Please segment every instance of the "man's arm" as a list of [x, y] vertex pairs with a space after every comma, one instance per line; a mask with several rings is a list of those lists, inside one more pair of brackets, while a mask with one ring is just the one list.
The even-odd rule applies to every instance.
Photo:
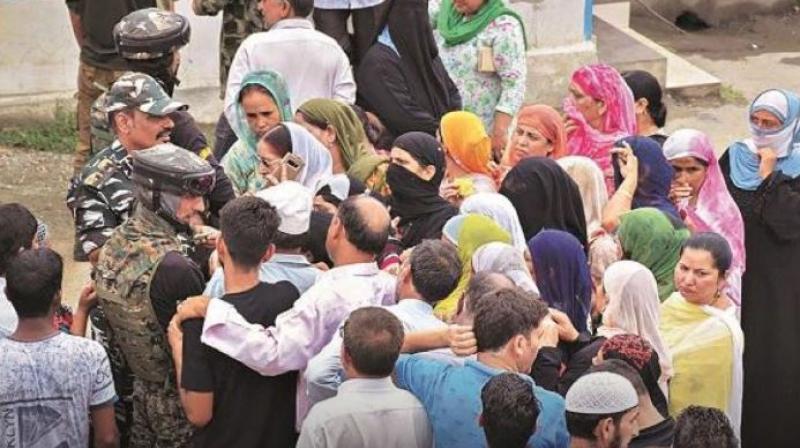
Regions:
[[67, 5], [69, 10], [69, 15], [72, 28], [75, 39], [78, 47], [82, 47], [84, 42], [84, 33], [82, 25], [82, 21], [81, 17], [78, 12], [78, 6], [75, 1], [67, 1]]
[[349, 104], [354, 104], [356, 100], [356, 85], [349, 60], [344, 52], [341, 48], [338, 48], [339, 55], [339, 64], [334, 81], [334, 86], [333, 99], [339, 100]]
[[114, 407], [112, 402], [108, 404], [91, 408], [91, 415], [92, 427], [94, 435], [94, 442], [93, 446], [97, 448], [115, 448], [119, 446], [119, 436], [116, 424]]
[[[190, 423], [198, 428], [206, 426], [211, 420], [213, 416], [213, 378], [200, 341], [200, 334], [202, 330], [202, 322], [196, 319], [185, 322], [183, 326], [184, 332], [180, 332], [171, 326], [168, 332], [169, 341], [175, 366], [177, 386], [182, 406]], [[184, 334], [186, 338], [186, 347], [184, 347]], [[188, 366], [185, 371], [183, 365]]]
[[449, 347], [457, 356], [469, 356], [477, 352], [477, 342], [470, 326], [454, 325], [437, 329], [406, 333], [401, 351], [403, 353], [415, 353], [445, 348]]
[[331, 341], [320, 353], [310, 360], [304, 373], [306, 381], [308, 398], [311, 406], [326, 399], [336, 396], [338, 388], [341, 383], [343, 373], [344, 374], [341, 363], [341, 358], [342, 339], [336, 335]]

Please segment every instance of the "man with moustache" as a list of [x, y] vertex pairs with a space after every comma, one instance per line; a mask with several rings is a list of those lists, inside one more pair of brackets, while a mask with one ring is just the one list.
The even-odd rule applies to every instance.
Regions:
[[159, 143], [169, 142], [174, 125], [169, 113], [188, 108], [184, 104], [173, 101], [154, 78], [145, 74], [132, 72], [125, 74], [114, 83], [107, 94], [104, 108], [117, 138], [112, 144], [95, 155], [82, 171], [81, 175], [72, 180], [67, 197], [67, 206], [72, 210], [79, 247], [75, 252], [82, 252], [92, 263], [96, 263], [99, 250], [111, 235], [115, 228], [125, 222], [133, 210], [134, 195], [131, 181], [132, 161], [131, 156], [134, 152], [152, 147]]

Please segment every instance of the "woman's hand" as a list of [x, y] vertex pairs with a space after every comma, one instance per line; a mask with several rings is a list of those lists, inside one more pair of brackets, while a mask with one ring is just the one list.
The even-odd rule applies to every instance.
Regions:
[[760, 159], [759, 171], [759, 175], [763, 180], [770, 176], [774, 170], [777, 163], [777, 155], [776, 151], [770, 148], [762, 148], [758, 150], [758, 155]]
[[669, 197], [671, 201], [677, 205], [679, 205], [683, 202], [690, 200], [692, 195], [692, 187], [688, 185], [682, 185], [673, 183], [670, 190]]
[[571, 118], [566, 117], [564, 121], [565, 132], [567, 136], [571, 135], [574, 131], [578, 129], [578, 125], [576, 121]]
[[550, 317], [558, 328], [558, 336], [561, 341], [572, 342], [578, 339], [579, 333], [575, 328], [568, 316], [564, 313], [558, 310], [550, 308]]
[[632, 178], [638, 180], [638, 158], [634, 155], [633, 150], [628, 143], [622, 142], [623, 146], [612, 149], [611, 154], [616, 154], [620, 169], [620, 173], [625, 180]]
[[460, 207], [463, 200], [463, 198], [460, 193], [458, 186], [454, 183], [446, 181], [446, 182], [442, 187], [440, 191], [440, 195], [446, 200], [456, 207]]

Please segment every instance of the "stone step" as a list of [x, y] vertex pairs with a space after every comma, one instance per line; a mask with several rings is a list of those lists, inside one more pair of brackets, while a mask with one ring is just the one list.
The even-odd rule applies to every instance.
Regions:
[[[719, 95], [721, 84], [720, 80], [631, 28], [629, 24], [630, 10], [630, 2], [615, 2], [594, 5], [594, 11], [598, 51], [598, 58], [602, 61], [607, 61], [619, 69], [624, 70], [640, 62], [642, 66], [637, 68], [650, 71], [646, 67], [654, 67], [659, 72], [652, 72], [659, 80], [668, 92], [676, 96], [693, 98]], [[654, 64], [654, 55], [658, 55], [665, 60], [665, 70], [662, 77], [658, 64]], [[637, 62], [636, 57], [640, 57], [641, 61]]]

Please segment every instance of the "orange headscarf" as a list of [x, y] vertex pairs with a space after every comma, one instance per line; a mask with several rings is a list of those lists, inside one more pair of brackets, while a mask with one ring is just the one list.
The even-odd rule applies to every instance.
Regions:
[[487, 135], [480, 117], [470, 112], [460, 111], [446, 113], [441, 119], [440, 130], [443, 146], [450, 157], [463, 169], [474, 174], [491, 174], [488, 166], [491, 159], [491, 138]]
[[566, 142], [566, 138], [563, 119], [557, 111], [551, 107], [546, 105], [537, 104], [526, 106], [520, 109], [517, 119], [517, 124], [535, 128], [543, 137], [550, 141], [554, 150], [550, 153], [549, 158], [556, 159], [567, 155]]

